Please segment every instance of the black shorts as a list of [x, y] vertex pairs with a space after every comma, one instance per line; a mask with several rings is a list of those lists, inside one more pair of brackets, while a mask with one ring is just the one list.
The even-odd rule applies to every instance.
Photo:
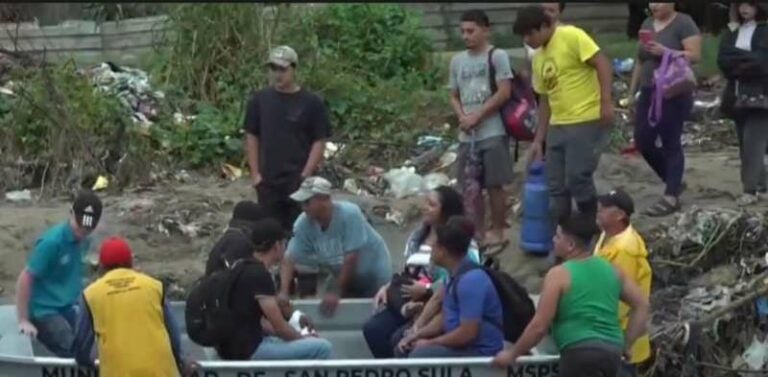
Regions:
[[559, 377], [617, 377], [621, 366], [621, 352], [617, 350], [612, 350], [602, 347], [586, 347], [576, 346], [562, 351], [560, 355], [559, 373]]

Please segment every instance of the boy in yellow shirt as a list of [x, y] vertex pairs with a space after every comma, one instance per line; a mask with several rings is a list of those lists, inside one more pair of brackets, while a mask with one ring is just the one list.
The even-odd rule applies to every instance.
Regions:
[[[646, 297], [650, 296], [652, 272], [648, 259], [648, 254], [645, 243], [640, 235], [631, 225], [630, 218], [634, 211], [634, 204], [632, 199], [624, 190], [617, 189], [599, 197], [598, 202], [597, 224], [601, 228], [602, 232], [595, 248], [595, 255], [602, 257], [621, 269], [626, 276], [631, 279], [639, 286]], [[637, 366], [650, 358], [651, 354], [650, 340], [647, 334], [638, 339], [631, 348], [631, 358], [624, 363], [620, 376], [625, 377], [635, 376], [637, 372]], [[619, 313], [622, 327], [626, 328], [628, 319], [628, 307], [624, 303], [620, 303]]]
[[611, 91], [612, 87], [612, 68], [609, 61], [589, 35], [581, 29], [571, 25], [557, 24], [540, 5], [525, 6], [518, 12], [513, 31], [522, 37], [527, 45], [540, 51], [532, 58], [532, 81], [534, 90], [539, 96], [538, 124], [535, 138], [529, 151], [529, 160], [541, 159], [544, 154], [543, 145], [546, 140], [546, 166], [549, 182], [552, 224], [557, 224], [571, 215], [572, 200], [576, 202], [577, 210], [591, 219], [595, 218], [597, 203], [593, 175], [607, 140], [608, 128], [614, 123], [614, 112]]

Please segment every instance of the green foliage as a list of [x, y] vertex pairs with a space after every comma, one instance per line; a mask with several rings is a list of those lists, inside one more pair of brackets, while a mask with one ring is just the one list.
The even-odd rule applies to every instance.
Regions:
[[162, 86], [173, 88], [184, 95], [172, 96], [175, 100], [196, 103], [198, 117], [188, 125], [181, 126], [165, 122], [152, 135], [164, 151], [196, 166], [222, 161], [242, 161], [241, 147], [243, 106], [250, 92], [267, 85], [263, 64], [270, 48], [284, 44], [294, 47], [299, 56], [298, 73], [301, 85], [320, 94], [328, 103], [335, 138], [347, 141], [354, 140], [352, 149], [376, 150], [369, 145], [381, 142], [411, 144], [415, 135], [429, 126], [442, 125], [443, 117], [423, 109], [430, 106], [440, 106], [441, 110], [449, 111], [445, 96], [436, 97], [427, 91], [439, 87], [442, 68], [434, 64], [429, 38], [421, 31], [418, 17], [397, 5], [379, 4], [334, 4], [308, 7], [291, 5], [265, 6], [261, 4], [196, 4], [176, 6], [169, 19], [169, 47], [156, 64], [155, 77]]

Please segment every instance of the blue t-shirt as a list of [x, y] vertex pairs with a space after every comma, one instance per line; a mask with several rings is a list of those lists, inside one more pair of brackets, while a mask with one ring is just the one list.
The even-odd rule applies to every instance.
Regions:
[[82, 257], [89, 250], [90, 244], [89, 238], [78, 243], [69, 222], [65, 222], [54, 226], [41, 235], [28, 259], [26, 269], [34, 278], [30, 301], [30, 318], [36, 319], [47, 315], [60, 313], [68, 309], [76, 303], [82, 291], [83, 265]]
[[[492, 356], [503, 349], [504, 336], [501, 329], [503, 325], [503, 317], [502, 308], [499, 296], [490, 278], [482, 269], [477, 268], [469, 271], [460, 276], [457, 284], [449, 282], [443, 303], [444, 323], [444, 332], [448, 333], [458, 328], [462, 320], [480, 320], [480, 330], [476, 340], [470, 347], [484, 356]], [[461, 268], [467, 268], [466, 264], [473, 262], [465, 261]], [[451, 280], [456, 279], [452, 275]]]
[[299, 216], [294, 225], [294, 235], [287, 246], [287, 255], [298, 265], [329, 268], [339, 273], [345, 257], [348, 253], [359, 253], [358, 265], [355, 270], [355, 288], [373, 296], [379, 288], [391, 279], [392, 273], [390, 254], [386, 244], [383, 239], [368, 222], [361, 210], [356, 204], [344, 201], [334, 201], [332, 219], [327, 229], [323, 231], [318, 223], [310, 219], [304, 213]]

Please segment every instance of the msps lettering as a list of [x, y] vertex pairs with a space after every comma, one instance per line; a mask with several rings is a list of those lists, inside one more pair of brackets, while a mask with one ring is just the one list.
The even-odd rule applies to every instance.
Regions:
[[559, 375], [559, 366], [556, 362], [552, 364], [533, 364], [521, 365], [509, 368], [508, 371], [507, 377], [555, 377]]
[[43, 367], [41, 371], [41, 376], [44, 377], [98, 377], [99, 375], [97, 370], [88, 368], [66, 367]]

